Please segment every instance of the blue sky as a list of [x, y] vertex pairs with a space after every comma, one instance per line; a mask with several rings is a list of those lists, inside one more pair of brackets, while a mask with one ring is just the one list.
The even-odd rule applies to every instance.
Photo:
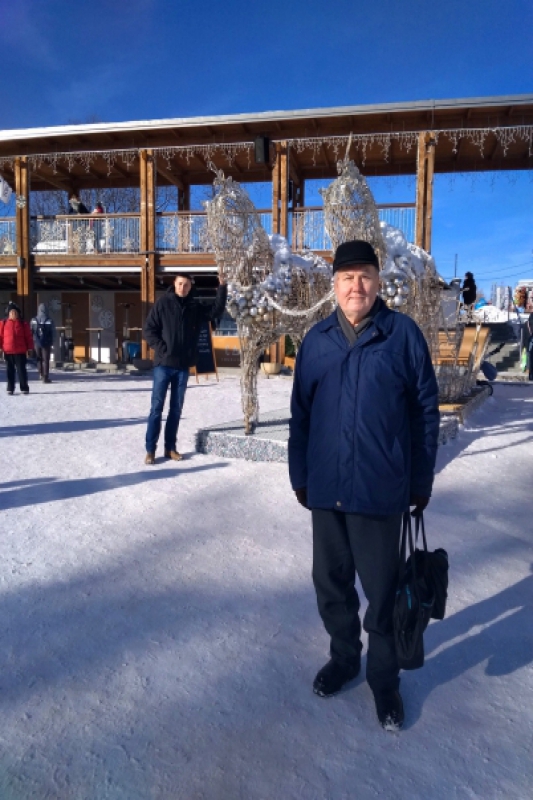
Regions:
[[[84, 4], [62, 0], [0, 0], [0, 51], [2, 55], [0, 129], [62, 124], [93, 119], [117, 121], [444, 98], [533, 93], [533, 2], [527, 0], [344, 0], [254, 3], [242, 0], [221, 2], [194, 0], [96, 0]], [[433, 251], [442, 274], [453, 275], [454, 257], [458, 254], [459, 274], [469, 267], [487, 289], [499, 272], [511, 281], [524, 274], [533, 276], [533, 185], [530, 172], [512, 176], [457, 177], [453, 184], [445, 177], [436, 179]], [[380, 189], [378, 200], [413, 200], [412, 180]]]

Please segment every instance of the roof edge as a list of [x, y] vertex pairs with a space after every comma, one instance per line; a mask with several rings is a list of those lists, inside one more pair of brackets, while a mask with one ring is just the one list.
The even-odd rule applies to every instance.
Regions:
[[97, 123], [8, 130], [0, 131], [0, 142], [39, 138], [50, 136], [59, 137], [74, 134], [83, 134], [114, 133], [153, 130], [161, 130], [184, 127], [200, 127], [213, 125], [250, 124], [257, 122], [291, 120], [340, 116], [354, 116], [379, 113], [395, 114], [410, 111], [422, 111], [482, 107], [497, 107], [513, 105], [533, 105], [533, 94], [524, 95], [412, 101], [408, 102], [317, 108], [288, 111], [270, 111], [224, 115], [175, 118], [118, 122], [112, 123]]

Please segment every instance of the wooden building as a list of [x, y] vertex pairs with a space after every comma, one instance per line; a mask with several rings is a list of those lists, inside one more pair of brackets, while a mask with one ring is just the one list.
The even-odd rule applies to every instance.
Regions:
[[[334, 177], [351, 135], [350, 155], [366, 176], [416, 174], [416, 193], [409, 203], [381, 210], [382, 216], [400, 227], [412, 224], [412, 240], [431, 252], [433, 179], [434, 173], [528, 169], [533, 165], [533, 95], [527, 95], [333, 108], [107, 124], [100, 123], [0, 132], [0, 174], [14, 190], [16, 201], [12, 217], [0, 217], [0, 303], [16, 296], [26, 318], [34, 315], [38, 302], [47, 301], [58, 325], [72, 334], [77, 359], [94, 354], [98, 327], [101, 346], [113, 361], [123, 338], [140, 340], [141, 326], [158, 293], [169, 285], [177, 272], [193, 271], [200, 294], [212, 292], [216, 284], [214, 259], [205, 238], [205, 215], [190, 208], [191, 187], [211, 185], [216, 168], [242, 183], [271, 182], [273, 203], [261, 212], [265, 229], [286, 235], [297, 250], [306, 247], [330, 255], [321, 209], [305, 205], [306, 181]], [[134, 211], [93, 215], [35, 214], [37, 194], [54, 189], [66, 193], [134, 188], [138, 202]], [[174, 187], [175, 203], [172, 209], [158, 213], [155, 200], [160, 187]], [[233, 357], [228, 339], [220, 344], [219, 359]]]

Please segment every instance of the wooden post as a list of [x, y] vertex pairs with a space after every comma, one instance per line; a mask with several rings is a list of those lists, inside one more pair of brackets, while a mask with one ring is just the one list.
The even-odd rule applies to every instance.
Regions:
[[419, 134], [417, 161], [416, 215], [416, 244], [428, 252], [431, 251], [432, 217], [434, 165], [436, 140], [433, 132], [426, 131]]
[[272, 233], [276, 234], [280, 233], [280, 198], [281, 190], [280, 179], [281, 175], [280, 168], [281, 164], [280, 153], [281, 146], [280, 143], [276, 143], [275, 148], [276, 154], [272, 174]]
[[[155, 273], [156, 269], [155, 238], [155, 168], [153, 150], [141, 150], [139, 154], [140, 162], [140, 249], [144, 256], [141, 266], [141, 322], [142, 327], [155, 301]], [[143, 338], [142, 343], [142, 358], [149, 358], [149, 346]]]
[[289, 184], [288, 186], [289, 177], [288, 150], [286, 142], [282, 142], [279, 156], [280, 164], [280, 206], [279, 233], [286, 238], [288, 237], [288, 196]]
[[[27, 157], [17, 157], [14, 165], [15, 179], [15, 192], [17, 200], [16, 207], [16, 249], [18, 258], [17, 267], [17, 297], [23, 317], [28, 320], [36, 313], [33, 283], [33, 268], [30, 244], [29, 189], [29, 173]], [[25, 200], [23, 207], [19, 207], [19, 197]]]

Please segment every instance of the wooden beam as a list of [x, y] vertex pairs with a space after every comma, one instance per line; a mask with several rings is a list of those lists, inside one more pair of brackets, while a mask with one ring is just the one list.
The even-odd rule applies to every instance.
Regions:
[[434, 167], [435, 155], [435, 137], [433, 132], [427, 131], [419, 134], [417, 161], [416, 213], [416, 244], [431, 253], [432, 216]]
[[168, 180], [168, 181], [182, 191], [184, 188], [184, 184], [182, 180], [176, 176], [168, 169], [160, 164], [158, 159], [156, 165], [157, 172]]
[[[144, 258], [141, 268], [141, 317], [143, 326], [149, 313], [155, 302], [155, 280], [156, 266], [155, 243], [155, 161], [152, 149], [140, 150], [140, 199], [141, 203], [140, 216], [140, 248], [143, 252]], [[149, 348], [147, 343], [143, 338], [142, 345], [142, 358], [149, 358]]]
[[111, 169], [114, 170], [123, 177], [128, 178], [132, 177], [132, 173], [130, 173], [125, 169], [121, 168], [123, 167], [118, 167], [116, 163], [112, 163], [111, 165]]
[[272, 232], [276, 234], [280, 234], [280, 207], [281, 187], [280, 183], [281, 179], [281, 173], [280, 169], [281, 161], [280, 157], [281, 145], [278, 141], [275, 145], [275, 150], [276, 154], [272, 172]]
[[184, 184], [183, 188], [178, 191], [178, 211], [190, 211], [190, 184]]
[[301, 184], [301, 178], [298, 172], [298, 162], [296, 154], [293, 148], [291, 148], [289, 154], [289, 177], [293, 182], [296, 187], [300, 188]]
[[69, 191], [69, 186], [58, 180], [52, 177], [47, 176], [34, 170], [33, 172], [33, 176], [49, 184], [62, 191]]
[[281, 142], [282, 146], [280, 152], [280, 214], [279, 233], [286, 238], [288, 237], [288, 214], [289, 164], [289, 158], [287, 142]]
[[210, 169], [207, 162], [203, 156], [201, 154], [194, 152], [192, 155], [192, 157], [202, 164], [209, 173]]
[[29, 170], [27, 158], [23, 156], [15, 159], [15, 194], [17, 198], [24, 198], [25, 202], [23, 206], [16, 205], [16, 240], [18, 261], [17, 266], [17, 290], [18, 300], [23, 316], [29, 321], [35, 312], [35, 302], [33, 286], [33, 266], [31, 258], [30, 237], [29, 198]]

